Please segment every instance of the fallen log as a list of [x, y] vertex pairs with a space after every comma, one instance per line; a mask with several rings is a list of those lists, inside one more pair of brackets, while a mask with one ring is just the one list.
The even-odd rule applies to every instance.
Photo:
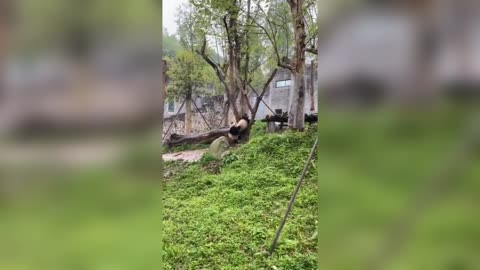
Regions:
[[169, 147], [173, 147], [182, 145], [187, 144], [207, 144], [211, 143], [216, 139], [222, 136], [227, 136], [229, 131], [229, 127], [225, 127], [223, 128], [217, 129], [202, 133], [184, 135], [176, 134], [172, 134], [169, 139], [164, 142], [165, 145]]

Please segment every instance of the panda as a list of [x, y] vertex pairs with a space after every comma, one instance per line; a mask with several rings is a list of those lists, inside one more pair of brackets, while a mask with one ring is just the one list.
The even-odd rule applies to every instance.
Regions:
[[228, 134], [228, 136], [232, 141], [237, 142], [246, 131], [247, 131], [250, 121], [247, 114], [244, 114], [244, 115], [238, 122], [231, 125]]

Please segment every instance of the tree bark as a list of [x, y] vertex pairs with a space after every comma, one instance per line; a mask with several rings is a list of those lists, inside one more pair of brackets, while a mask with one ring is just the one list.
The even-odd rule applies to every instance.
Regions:
[[162, 58], [162, 63], [160, 67], [160, 71], [161, 75], [160, 84], [161, 88], [159, 97], [160, 101], [159, 105], [160, 117], [160, 124], [161, 122], [160, 129], [160, 134], [163, 141], [163, 136], [164, 126], [163, 128], [164, 118], [165, 101], [167, 94], [166, 88], [167, 80], [167, 74], [168, 68], [167, 61], [163, 59]]
[[164, 100], [167, 96], [167, 80], [168, 78], [167, 74], [168, 70], [168, 65], [166, 60], [162, 60], [162, 91], [163, 95], [162, 99]]
[[312, 59], [311, 63], [310, 76], [310, 111], [315, 111], [315, 96], [314, 79], [314, 62]]
[[305, 95], [305, 81], [304, 77], [305, 71], [305, 59], [306, 37], [303, 9], [303, 0], [287, 0], [290, 6], [293, 19], [295, 40], [295, 45], [294, 66], [292, 73], [294, 81], [292, 97], [293, 99], [290, 106], [289, 115], [289, 120], [288, 124], [291, 129], [300, 130], [301, 132], [304, 128], [304, 117]]
[[225, 93], [225, 97], [224, 112], [224, 126], [229, 126], [229, 119], [230, 107], [228, 97]]
[[195, 134], [182, 135], [176, 134], [172, 134], [169, 139], [165, 141], [165, 145], [172, 147], [187, 144], [207, 144], [211, 143], [216, 139], [223, 136], [227, 136], [229, 131], [228, 127], [217, 129], [205, 133]]
[[6, 91], [5, 78], [5, 60], [7, 56], [10, 46], [10, 37], [13, 32], [13, 25], [15, 1], [9, 0], [0, 0], [0, 103], [2, 103]]

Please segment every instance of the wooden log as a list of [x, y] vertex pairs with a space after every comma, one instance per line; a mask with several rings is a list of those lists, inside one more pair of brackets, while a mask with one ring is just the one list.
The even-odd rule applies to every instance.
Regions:
[[187, 144], [199, 144], [203, 143], [205, 144], [212, 143], [216, 139], [222, 136], [227, 136], [229, 131], [229, 127], [225, 127], [218, 129], [212, 130], [208, 132], [195, 134], [183, 135], [176, 134], [172, 134], [169, 139], [165, 141], [164, 145], [171, 147]]

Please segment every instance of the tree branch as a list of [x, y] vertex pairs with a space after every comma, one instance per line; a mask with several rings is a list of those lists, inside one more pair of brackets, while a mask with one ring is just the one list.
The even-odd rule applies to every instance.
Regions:
[[201, 49], [201, 51], [196, 51], [214, 70], [215, 71], [217, 76], [220, 81], [224, 86], [227, 93], [227, 96], [229, 96], [229, 88], [225, 80], [225, 75], [222, 71], [220, 67], [207, 55], [206, 50], [206, 37], [204, 37], [203, 42]]
[[263, 87], [261, 94], [258, 96], [253, 109], [252, 114], [252, 120], [254, 120], [260, 104], [267, 89], [268, 89], [271, 82], [274, 78], [278, 70], [277, 68], [275, 69], [274, 69], [270, 75], [269, 79], [266, 81]]

